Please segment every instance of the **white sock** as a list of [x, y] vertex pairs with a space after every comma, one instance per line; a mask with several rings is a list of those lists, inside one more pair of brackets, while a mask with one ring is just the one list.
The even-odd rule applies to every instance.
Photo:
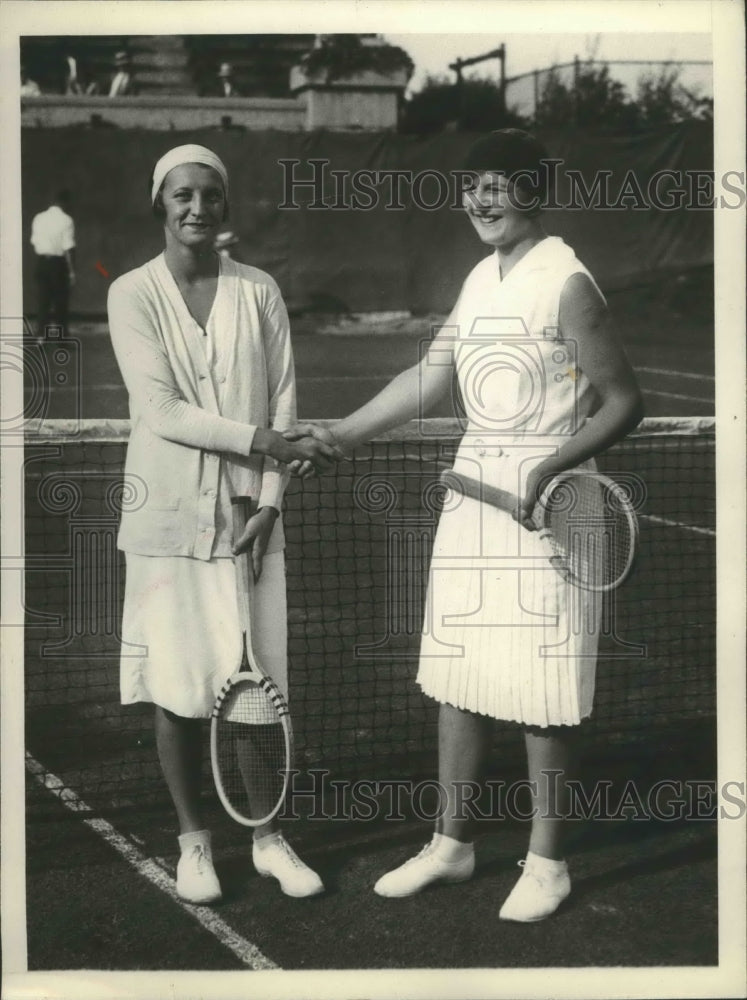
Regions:
[[179, 835], [178, 840], [182, 854], [197, 845], [201, 845], [210, 849], [211, 835], [210, 830], [200, 830], [198, 831], [192, 831]]
[[454, 863], [472, 855], [474, 852], [474, 847], [473, 843], [466, 843], [455, 839], [447, 835], [435, 833], [433, 837], [434, 852], [438, 857], [447, 862]]
[[274, 843], [279, 843], [283, 838], [281, 831], [276, 831], [258, 838], [256, 836], [253, 840], [254, 845], [260, 850], [265, 848]]
[[526, 859], [527, 867], [543, 872], [545, 874], [559, 876], [567, 872], [567, 863], [566, 859], [556, 860], [541, 856], [528, 851]]

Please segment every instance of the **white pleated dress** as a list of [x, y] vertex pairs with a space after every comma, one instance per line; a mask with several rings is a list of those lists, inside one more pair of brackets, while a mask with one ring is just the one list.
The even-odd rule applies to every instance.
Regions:
[[[422, 638], [418, 682], [424, 693], [444, 703], [487, 716], [541, 727], [577, 724], [592, 712], [601, 605], [599, 596], [570, 586], [548, 564], [537, 534], [522, 528], [509, 514], [469, 498], [448, 496], [435, 538]], [[572, 273], [589, 273], [560, 238], [550, 236], [533, 247], [502, 280], [496, 254], [478, 263], [466, 280], [457, 306], [454, 355], [458, 378], [469, 423], [455, 460], [454, 471], [522, 496], [529, 470], [563, 444], [586, 420], [593, 398], [592, 386], [577, 364], [574, 345], [558, 335], [558, 309], [561, 290]]]

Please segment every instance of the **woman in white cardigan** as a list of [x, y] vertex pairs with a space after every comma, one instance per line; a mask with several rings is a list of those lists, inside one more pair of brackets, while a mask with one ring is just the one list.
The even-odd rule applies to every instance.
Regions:
[[[609, 327], [605, 301], [590, 274], [562, 239], [545, 234], [539, 209], [544, 198], [547, 153], [533, 136], [508, 128], [481, 138], [470, 149], [465, 167], [476, 175], [476, 187], [465, 194], [464, 209], [479, 238], [494, 251], [469, 273], [455, 307], [421, 363], [402, 373], [369, 403], [334, 426], [334, 439], [324, 429], [302, 424], [287, 435], [312, 433], [347, 450], [387, 429], [425, 414], [448, 391], [456, 371], [469, 421], [454, 464], [455, 470], [522, 498], [514, 516], [467, 498], [445, 507], [434, 544], [418, 678], [422, 690], [439, 702], [439, 777], [445, 805], [432, 840], [418, 855], [377, 881], [375, 892], [388, 897], [409, 896], [435, 881], [462, 881], [474, 870], [470, 801], [483, 768], [493, 719], [520, 722], [524, 732], [533, 802], [532, 830], [523, 874], [498, 914], [505, 920], [534, 921], [550, 915], [570, 892], [570, 882], [563, 852], [574, 731], [592, 711], [599, 618], [598, 596], [571, 587], [546, 565], [530, 516], [542, 478], [587, 463], [634, 427], [642, 416], [639, 390], [621, 347]], [[516, 567], [523, 557], [539, 569]]]
[[[201, 727], [224, 680], [238, 669], [242, 650], [232, 553], [250, 550], [256, 580], [253, 641], [258, 654], [277, 684], [287, 692], [284, 542], [280, 511], [289, 461], [305, 460], [318, 470], [327, 467], [335, 452], [328, 445], [308, 439], [291, 443], [279, 433], [295, 421], [295, 383], [287, 312], [276, 283], [266, 273], [215, 254], [212, 244], [228, 213], [228, 179], [224, 164], [212, 151], [196, 144], [172, 148], [157, 162], [150, 183], [151, 203], [164, 228], [165, 248], [162, 254], [117, 279], [110, 288], [108, 308], [112, 344], [129, 394], [131, 427], [125, 474], [136, 496], [123, 513], [118, 545], [126, 554], [126, 585], [122, 632], [121, 695], [123, 704], [153, 702], [159, 759], [179, 819], [181, 855], [177, 869], [177, 892], [192, 903], [210, 903], [222, 895], [200, 806]], [[323, 891], [319, 877], [299, 860], [273, 823], [254, 831], [253, 860], [260, 874], [276, 876], [288, 895], [303, 896]], [[258, 496], [258, 509], [240, 540], [232, 538], [231, 494]]]

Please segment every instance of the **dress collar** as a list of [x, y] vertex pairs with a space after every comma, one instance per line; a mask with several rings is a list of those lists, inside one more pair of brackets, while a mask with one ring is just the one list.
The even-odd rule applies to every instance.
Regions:
[[545, 269], [556, 264], [562, 254], [572, 254], [571, 250], [565, 243], [561, 237], [555, 236], [547, 236], [530, 248], [516, 263], [504, 278], [501, 277], [499, 257], [496, 249], [493, 255], [496, 270], [501, 283], [512, 279], [513, 275], [525, 272], [531, 272]]

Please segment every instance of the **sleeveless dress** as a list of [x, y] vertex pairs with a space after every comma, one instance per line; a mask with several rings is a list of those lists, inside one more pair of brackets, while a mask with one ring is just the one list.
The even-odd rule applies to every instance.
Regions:
[[[417, 680], [423, 692], [441, 702], [484, 715], [540, 727], [577, 724], [591, 714], [601, 613], [601, 596], [569, 586], [549, 565], [536, 532], [526, 531], [503, 510], [452, 493], [446, 499], [434, 542]], [[558, 322], [559, 297], [566, 282], [573, 273], [590, 274], [561, 238], [547, 237], [527, 252], [502, 281], [496, 253], [480, 262], [468, 276], [457, 304], [454, 337], [454, 359], [468, 424], [454, 462], [454, 471], [522, 496], [530, 469], [557, 450], [586, 421], [595, 397], [591, 385], [577, 363], [574, 343], [560, 336]]]

